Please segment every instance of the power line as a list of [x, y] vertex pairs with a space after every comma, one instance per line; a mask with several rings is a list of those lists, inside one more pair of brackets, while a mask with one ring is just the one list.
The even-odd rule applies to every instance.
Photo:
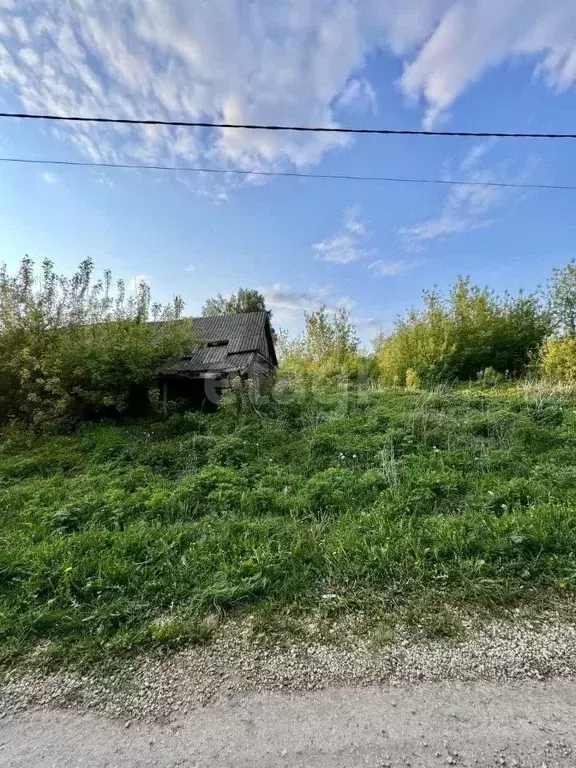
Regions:
[[432, 136], [455, 137], [488, 138], [520, 138], [543, 139], [576, 139], [576, 134], [558, 133], [486, 132], [456, 131], [431, 131], [419, 130], [330, 127], [285, 125], [244, 124], [197, 121], [184, 121], [149, 119], [116, 118], [42, 114], [0, 112], [0, 118], [14, 118], [32, 120], [67, 121], [71, 122], [160, 126], [200, 128], [215, 129], [219, 128], [255, 130], [328, 133], [378, 135]]
[[215, 168], [180, 166], [151, 165], [59, 160], [0, 157], [0, 163], [25, 164], [39, 164], [61, 166], [163, 171], [217, 174], [231, 174], [245, 176], [274, 177], [379, 182], [418, 184], [491, 187], [567, 191], [576, 191], [576, 185], [559, 185], [553, 184], [475, 181], [420, 178], [350, 175], [268, 171], [259, 171]]

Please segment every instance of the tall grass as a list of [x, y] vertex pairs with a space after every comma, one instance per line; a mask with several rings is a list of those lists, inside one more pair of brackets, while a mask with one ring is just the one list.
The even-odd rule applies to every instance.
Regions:
[[0, 644], [6, 664], [41, 644], [55, 659], [101, 658], [142, 648], [193, 641], [205, 635], [204, 617], [211, 612], [225, 615], [262, 610], [270, 617], [290, 612], [333, 616], [339, 612], [360, 612], [368, 619], [425, 605], [431, 616], [445, 603], [499, 605], [556, 590], [571, 591], [576, 585], [576, 397], [571, 390], [552, 394], [523, 388], [487, 389], [478, 386], [423, 394], [396, 389], [350, 393], [328, 392], [315, 399], [300, 399], [298, 391], [281, 403], [261, 402], [256, 410], [227, 403], [218, 414], [177, 414], [162, 422], [146, 421], [125, 425], [85, 425], [73, 435], [32, 439], [12, 429], [5, 432], [0, 451]]

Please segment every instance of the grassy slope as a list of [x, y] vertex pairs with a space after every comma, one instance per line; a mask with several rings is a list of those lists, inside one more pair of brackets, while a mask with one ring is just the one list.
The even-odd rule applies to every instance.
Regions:
[[130, 426], [87, 426], [74, 436], [46, 438], [29, 446], [13, 437], [0, 449], [0, 646], [5, 663], [49, 640], [50, 659], [93, 659], [145, 647], [190, 641], [207, 633], [203, 619], [209, 612], [248, 608], [264, 622], [307, 611], [329, 618], [349, 613], [360, 614], [369, 622], [396, 615], [424, 617], [444, 631], [446, 605], [499, 604], [556, 590], [573, 590], [576, 582], [576, 398], [526, 396], [517, 391], [474, 390], [426, 394], [394, 390], [361, 394], [346, 404], [343, 396], [264, 407], [257, 413], [186, 414], [160, 423], [145, 422]]

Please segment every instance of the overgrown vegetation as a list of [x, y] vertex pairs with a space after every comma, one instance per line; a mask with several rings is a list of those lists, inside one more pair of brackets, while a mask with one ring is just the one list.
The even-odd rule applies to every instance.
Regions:
[[446, 300], [438, 291], [426, 292], [423, 297], [424, 307], [420, 311], [412, 310], [404, 317], [397, 320], [394, 332], [390, 336], [382, 338], [378, 345], [378, 355], [382, 377], [387, 383], [404, 385], [411, 374], [420, 382], [428, 385], [444, 381], [471, 380], [488, 367], [498, 373], [512, 378], [524, 374], [530, 364], [536, 362], [543, 343], [551, 329], [549, 314], [542, 309], [536, 295], [498, 296], [488, 289], [471, 285], [469, 279], [461, 279], [452, 288]]
[[41, 646], [43, 659], [101, 658], [141, 648], [172, 645], [205, 636], [205, 615], [256, 611], [262, 624], [291, 612], [333, 618], [352, 612], [376, 622], [399, 610], [404, 615], [434, 616], [440, 604], [498, 605], [555, 590], [573, 590], [576, 584], [576, 397], [568, 391], [549, 397], [543, 390], [493, 389], [477, 384], [470, 388], [422, 393], [394, 389], [333, 394], [285, 391], [280, 401], [259, 402], [256, 409], [232, 394], [218, 414], [175, 414], [165, 421], [142, 421], [129, 425], [85, 425], [72, 436], [27, 439], [18, 432], [5, 434], [0, 452], [0, 597], [0, 645], [5, 662]]
[[239, 288], [237, 293], [225, 298], [221, 293], [215, 297], [207, 299], [202, 308], [202, 315], [207, 316], [212, 316], [224, 314], [240, 314], [254, 312], [269, 311], [266, 306], [264, 297], [258, 290]]
[[[369, 355], [363, 351], [347, 311], [307, 313], [305, 333], [295, 341], [280, 333], [278, 344], [282, 362], [278, 386], [261, 399], [245, 381], [230, 390], [217, 414], [179, 413], [128, 420], [139, 409], [164, 359], [187, 352], [193, 330], [181, 319], [183, 302], [153, 306], [145, 284], [130, 298], [122, 282], [113, 287], [110, 273], [95, 281], [89, 260], [69, 279], [56, 275], [47, 261], [39, 282], [27, 258], [16, 276], [0, 273], [0, 628], [0, 660], [7, 664], [23, 658], [56, 662], [111, 658], [140, 649], [170, 646], [206, 638], [213, 617], [253, 612], [262, 628], [295, 616], [333, 619], [354, 614], [367, 625], [411, 616], [440, 634], [455, 624], [449, 606], [499, 606], [576, 589], [576, 339], [575, 334], [576, 266], [555, 271], [546, 296], [500, 296], [460, 279], [445, 301], [437, 292], [426, 293], [422, 310], [409, 312]], [[265, 310], [264, 298], [255, 291], [238, 291], [238, 295], [206, 302], [205, 312]]]
[[44, 261], [40, 274], [35, 273], [33, 261], [25, 257], [16, 276], [10, 276], [5, 266], [0, 271], [0, 424], [14, 419], [36, 427], [53, 429], [71, 426], [85, 418], [141, 411], [145, 408], [149, 389], [162, 362], [176, 355], [181, 355], [190, 347], [190, 327], [181, 318], [183, 305], [179, 296], [169, 305], [151, 304], [149, 286], [139, 283], [128, 297], [124, 281], [113, 283], [112, 274], [107, 270], [101, 279], [94, 279], [94, 264], [89, 260], [83, 261], [71, 279], [57, 274], [50, 261]]
[[355, 379], [359, 377], [377, 379], [378, 375], [377, 363], [373, 355], [367, 355], [360, 350], [360, 343], [357, 332], [346, 309], [342, 308], [334, 312], [329, 312], [323, 305], [318, 310], [304, 313], [305, 331], [294, 339], [285, 332], [280, 334], [277, 340], [278, 351], [282, 362], [282, 373], [296, 379], [300, 379], [312, 376], [327, 383], [341, 381], [343, 376]]

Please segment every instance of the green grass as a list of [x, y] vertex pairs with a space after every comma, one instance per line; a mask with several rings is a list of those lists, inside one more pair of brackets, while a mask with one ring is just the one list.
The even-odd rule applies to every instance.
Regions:
[[87, 425], [73, 435], [33, 440], [8, 430], [0, 447], [0, 662], [13, 665], [39, 646], [56, 663], [113, 658], [142, 649], [170, 647], [208, 637], [207, 616], [256, 612], [261, 627], [306, 614], [328, 620], [355, 614], [376, 625], [382, 618], [399, 615], [429, 624], [437, 635], [454, 633], [452, 606], [482, 609], [573, 592], [576, 582], [576, 397], [571, 394], [474, 388], [432, 393], [389, 390], [288, 400], [238, 412], [230, 405], [215, 415], [185, 414], [123, 426]]

